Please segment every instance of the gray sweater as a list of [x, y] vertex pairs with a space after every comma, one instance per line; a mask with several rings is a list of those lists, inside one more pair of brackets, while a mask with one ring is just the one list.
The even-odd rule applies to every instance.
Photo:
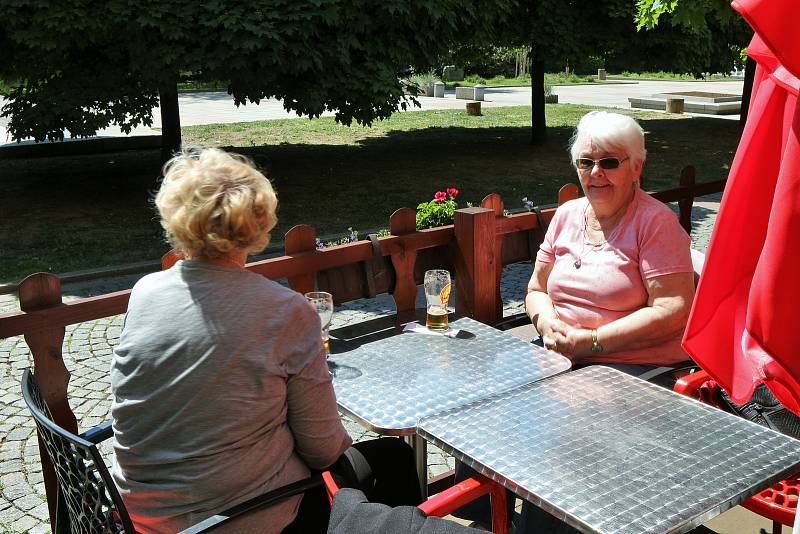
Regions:
[[[180, 261], [171, 269], [145, 276], [132, 291], [124, 328], [111, 366], [112, 400], [115, 457], [112, 473], [136, 525], [149, 532], [175, 532], [242, 501], [308, 475], [308, 468], [326, 468], [352, 443], [340, 421], [321, 342], [319, 318], [303, 296], [261, 276], [242, 270], [193, 261]], [[228, 531], [249, 531], [247, 523], [258, 525], [261, 532], [278, 532], [294, 518], [301, 497], [296, 497], [234, 523]]]

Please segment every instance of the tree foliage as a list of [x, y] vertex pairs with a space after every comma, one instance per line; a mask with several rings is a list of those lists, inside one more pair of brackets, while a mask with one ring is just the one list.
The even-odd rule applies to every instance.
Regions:
[[449, 43], [464, 33], [485, 38], [492, 27], [511, 14], [514, 0], [481, 1], [443, 0], [412, 2], [401, 0], [243, 0], [238, 2], [171, 0], [148, 2], [141, 0], [109, 0], [101, 4], [87, 0], [0, 0], [0, 79], [14, 81], [2, 114], [10, 118], [9, 129], [14, 139], [61, 140], [65, 129], [73, 136], [87, 136], [113, 123], [126, 132], [139, 125], [152, 125], [152, 108], [157, 104], [159, 89], [174, 88], [181, 72], [194, 72], [199, 80], [230, 80], [228, 90], [238, 106], [270, 97], [282, 98], [286, 109], [312, 117], [332, 110], [340, 123], [370, 124], [410, 105], [397, 72], [412, 64], [431, 64]]
[[637, 0], [637, 10], [636, 15], [637, 29], [654, 29], [663, 15], [668, 15], [674, 25], [686, 27], [695, 30], [702, 30], [708, 27], [709, 20], [715, 20], [719, 23], [724, 25], [740, 20], [738, 14], [732, 9], [728, 0]]

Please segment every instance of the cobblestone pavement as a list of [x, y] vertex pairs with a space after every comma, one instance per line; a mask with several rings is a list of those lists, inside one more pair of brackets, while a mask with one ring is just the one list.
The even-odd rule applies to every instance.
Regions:
[[[0, 532], [41, 534], [49, 531], [48, 516], [34, 425], [20, 394], [19, 380], [24, 369], [33, 365], [30, 354], [22, 336], [0, 340], [0, 462]], [[122, 326], [122, 316], [118, 315], [67, 327], [64, 344], [64, 361], [72, 376], [68, 393], [71, 405], [83, 431], [109, 418], [110, 402], [109, 366], [113, 348], [118, 342]], [[384, 295], [375, 299], [355, 301], [339, 307], [334, 320], [334, 328], [371, 319], [394, 311], [391, 296]], [[531, 264], [510, 265], [504, 272], [501, 290], [505, 316], [522, 311], [524, 288], [531, 272]], [[693, 212], [692, 240], [695, 248], [705, 251], [716, 215], [720, 194], [697, 199]], [[72, 283], [61, 288], [65, 300], [106, 293], [130, 287], [142, 275], [130, 275], [101, 281]], [[453, 459], [434, 447], [430, 447], [428, 456], [429, 476], [439, 474], [453, 467]], [[376, 436], [346, 418], [345, 426], [356, 441]], [[1, 295], [0, 300], [0, 314], [19, 309], [15, 295]], [[107, 445], [100, 448], [107, 457], [111, 452]]]

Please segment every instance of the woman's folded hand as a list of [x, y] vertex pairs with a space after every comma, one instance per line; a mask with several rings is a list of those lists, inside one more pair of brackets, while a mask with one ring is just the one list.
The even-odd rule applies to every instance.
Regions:
[[543, 336], [545, 342], [545, 346], [569, 358], [573, 363], [577, 363], [580, 358], [591, 353], [591, 331], [587, 329], [576, 328], [568, 325], [562, 321], [558, 321], [552, 325], [550, 342], [552, 346], [548, 346], [548, 340]]

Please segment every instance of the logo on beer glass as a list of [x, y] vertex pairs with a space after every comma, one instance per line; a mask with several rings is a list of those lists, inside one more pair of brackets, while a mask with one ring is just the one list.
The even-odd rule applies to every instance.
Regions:
[[426, 312], [426, 325], [428, 329], [436, 331], [444, 331], [448, 330], [448, 314], [447, 305], [450, 297], [451, 289], [451, 282], [450, 273], [446, 270], [429, 270], [425, 272], [424, 283], [424, 288], [426, 296], [427, 309]]

